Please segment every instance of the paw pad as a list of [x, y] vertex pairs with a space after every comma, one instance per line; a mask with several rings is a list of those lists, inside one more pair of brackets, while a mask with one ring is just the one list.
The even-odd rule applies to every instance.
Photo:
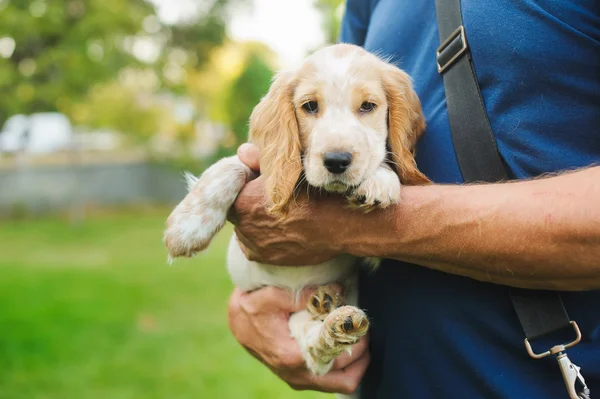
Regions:
[[337, 309], [326, 318], [325, 323], [328, 324], [331, 329], [331, 334], [336, 341], [341, 344], [353, 344], [359, 340], [367, 331], [369, 327], [369, 322], [364, 312], [356, 307], [350, 306], [344, 306]]
[[313, 318], [324, 320], [326, 316], [336, 309], [341, 303], [340, 295], [332, 289], [327, 286], [321, 286], [313, 296], [311, 297], [307, 306], [308, 311], [312, 314]]
[[342, 325], [342, 327], [343, 331], [347, 333], [353, 329], [354, 325], [351, 317], [347, 317]]

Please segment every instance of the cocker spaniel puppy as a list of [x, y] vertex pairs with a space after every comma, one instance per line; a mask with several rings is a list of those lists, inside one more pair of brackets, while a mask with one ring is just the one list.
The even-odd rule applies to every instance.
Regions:
[[[259, 147], [261, 172], [265, 180], [269, 211], [283, 217], [294, 202], [294, 194], [299, 185], [306, 185], [346, 196], [350, 204], [364, 210], [387, 207], [399, 201], [401, 184], [425, 184], [430, 181], [416, 169], [414, 157], [415, 144], [425, 128], [420, 102], [406, 73], [363, 49], [354, 45], [340, 44], [322, 49], [309, 56], [299, 68], [278, 74], [268, 92], [251, 114], [249, 141]], [[336, 357], [358, 341], [368, 330], [369, 322], [362, 310], [357, 308], [356, 273], [358, 260], [346, 254], [321, 264], [301, 267], [283, 267], [247, 261], [233, 236], [228, 249], [228, 269], [234, 283], [243, 290], [253, 290], [263, 286], [272, 285], [298, 292], [307, 286], [321, 286], [307, 304], [307, 310], [292, 314], [289, 323], [291, 334], [298, 342], [308, 368], [316, 375], [327, 373]], [[164, 239], [170, 257], [191, 256], [207, 247], [213, 237], [224, 225], [227, 213], [246, 182], [253, 178], [253, 172], [235, 156], [221, 160], [209, 168], [198, 178], [188, 175], [189, 193], [168, 217]], [[345, 285], [345, 302], [325, 286], [333, 281]]]

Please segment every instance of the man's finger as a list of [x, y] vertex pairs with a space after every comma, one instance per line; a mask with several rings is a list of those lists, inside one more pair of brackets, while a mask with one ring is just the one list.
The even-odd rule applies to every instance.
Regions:
[[267, 286], [257, 290], [243, 294], [243, 300], [244, 304], [252, 309], [263, 310], [263, 311], [270, 310], [279, 310], [287, 314], [294, 312], [294, 306], [295, 299], [293, 293], [288, 290], [272, 286]]
[[320, 390], [333, 393], [351, 394], [356, 390], [370, 362], [370, 356], [367, 352], [363, 357], [354, 362], [344, 369], [338, 370], [333, 370], [323, 376], [318, 377], [314, 376], [311, 377], [313, 384], [320, 388]]
[[346, 352], [337, 357], [334, 362], [332, 369], [337, 370], [346, 368], [366, 354], [368, 347], [369, 338], [367, 333], [359, 342], [352, 346], [352, 350], [351, 354]]
[[241, 250], [244, 254], [246, 258], [247, 259], [251, 261], [258, 261], [258, 258], [254, 252], [250, 248], [253, 244], [248, 240], [241, 234], [235, 229], [236, 232], [235, 236], [238, 244]]
[[251, 245], [250, 241], [241, 233], [237, 227], [235, 227], [234, 230], [235, 235], [236, 239], [242, 250], [243, 251], [245, 252], [246, 247], [250, 245]]
[[230, 311], [237, 310], [240, 306], [240, 302], [242, 297], [244, 293], [244, 291], [243, 291], [237, 287], [234, 287], [234, 289], [229, 299], [229, 306], [228, 306]]
[[245, 164], [250, 168], [256, 171], [260, 171], [259, 158], [259, 152], [258, 148], [254, 145], [249, 143], [244, 143], [237, 149], [237, 154], [241, 161]]

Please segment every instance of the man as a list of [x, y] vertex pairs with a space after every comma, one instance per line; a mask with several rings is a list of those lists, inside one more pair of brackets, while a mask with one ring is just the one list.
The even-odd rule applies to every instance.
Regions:
[[[595, 0], [521, 2], [516, 0], [466, 0], [461, 3], [464, 23], [482, 93], [499, 149], [511, 176], [524, 181], [513, 183], [478, 185], [448, 185], [463, 182], [456, 160], [449, 128], [442, 77], [436, 71], [435, 50], [439, 44], [434, 1], [349, 0], [342, 28], [342, 40], [391, 57], [413, 78], [429, 126], [418, 147], [418, 168], [437, 184], [426, 187], [403, 187], [400, 205], [365, 215], [339, 207], [339, 198], [326, 197], [310, 203], [305, 211], [294, 211], [280, 224], [265, 214], [262, 179], [248, 183], [235, 204], [236, 230], [249, 258], [274, 264], [289, 265], [317, 263], [340, 253], [388, 258], [374, 275], [361, 275], [360, 301], [373, 322], [368, 346], [361, 342], [351, 355], [338, 360], [333, 371], [324, 377], [315, 378], [304, 370], [298, 349], [286, 330], [288, 313], [297, 310], [288, 294], [272, 287], [247, 294], [235, 290], [230, 301], [230, 326], [237, 340], [294, 388], [348, 393], [360, 388], [362, 398], [567, 398], [566, 389], [555, 359], [534, 360], [527, 355], [523, 343], [524, 335], [509, 298], [509, 286], [564, 291], [562, 297], [571, 318], [577, 321], [583, 333], [582, 342], [568, 351], [571, 358], [581, 369], [592, 392], [600, 390], [600, 167], [592, 166], [600, 162], [600, 8]], [[256, 148], [242, 145], [238, 154], [250, 166], [259, 169]], [[529, 179], [546, 173], [573, 170], [541, 179]]]

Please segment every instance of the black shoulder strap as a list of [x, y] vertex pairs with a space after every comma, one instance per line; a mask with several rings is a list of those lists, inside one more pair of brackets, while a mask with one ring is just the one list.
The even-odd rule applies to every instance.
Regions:
[[[495, 139], [482, 98], [472, 61], [462, 20], [460, 0], [436, 0], [438, 26], [441, 45], [436, 54], [438, 71], [443, 75], [451, 133], [458, 162], [465, 182], [481, 181], [486, 182], [495, 182], [509, 179], [501, 156], [498, 151]], [[571, 324], [559, 294], [551, 291], [511, 289], [511, 298], [526, 336], [530, 340], [566, 327]]]
[[472, 182], [476, 181], [493, 182], [507, 179], [507, 174], [502, 160], [498, 152], [494, 135], [488, 119], [486, 111], [477, 81], [463, 25], [460, 4], [460, 0], [436, 0], [439, 36], [442, 43], [436, 55], [438, 71], [443, 75], [451, 132], [458, 163], [465, 182]]
[[[437, 71], [443, 75], [449, 120], [454, 148], [463, 178], [465, 182], [496, 182], [508, 179], [508, 174], [498, 149], [481, 94], [472, 61], [465, 30], [462, 20], [460, 0], [436, 0], [436, 7], [440, 40], [441, 44], [436, 53]], [[581, 333], [575, 321], [571, 322], [558, 292], [510, 288], [510, 296], [514, 307], [526, 336], [525, 346], [530, 356], [537, 359], [552, 355], [556, 356], [570, 399], [589, 399], [590, 392], [578, 367], [567, 358], [566, 349], [578, 343], [581, 338]], [[559, 344], [541, 353], [535, 353], [529, 341], [571, 326], [575, 330], [576, 337], [572, 342]]]

